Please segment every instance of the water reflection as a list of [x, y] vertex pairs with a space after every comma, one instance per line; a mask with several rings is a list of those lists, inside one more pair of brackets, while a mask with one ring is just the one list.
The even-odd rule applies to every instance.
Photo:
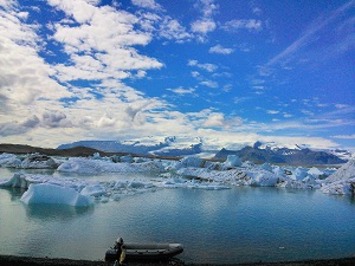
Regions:
[[1, 189], [4, 191], [8, 192], [9, 197], [11, 201], [16, 201], [20, 200], [20, 199], [25, 191], [27, 190], [23, 188], [13, 188], [9, 187], [11, 188], [5, 187], [7, 188], [0, 188]]
[[42, 221], [67, 221], [78, 217], [92, 214], [94, 211], [94, 207], [74, 207], [65, 205], [45, 204], [31, 204], [29, 205], [25, 205], [26, 210], [26, 214], [28, 218], [38, 219]]

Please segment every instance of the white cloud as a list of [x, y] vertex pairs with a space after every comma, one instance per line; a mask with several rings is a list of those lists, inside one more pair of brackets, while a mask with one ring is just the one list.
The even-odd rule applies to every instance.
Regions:
[[191, 28], [192, 32], [204, 34], [204, 35], [215, 30], [216, 28], [216, 24], [213, 20], [207, 19], [201, 19], [203, 20], [198, 20], [194, 21], [191, 25]]
[[236, 19], [228, 21], [223, 25], [222, 24], [221, 28], [227, 31], [236, 31], [246, 29], [244, 30], [254, 31], [258, 31], [262, 30], [263, 26], [263, 24], [261, 20], [251, 19]]
[[156, 10], [162, 10], [162, 7], [153, 0], [131, 0], [134, 5], [145, 8]]
[[210, 115], [209, 115], [205, 122], [203, 124], [204, 127], [222, 127], [224, 124], [224, 115], [221, 113], [215, 113]]
[[219, 86], [217, 82], [210, 80], [204, 80], [200, 82], [200, 84], [206, 86], [210, 88], [218, 88]]
[[338, 135], [332, 136], [333, 138], [347, 140], [355, 140], [355, 134], [351, 134], [353, 135]]
[[159, 36], [160, 36], [169, 40], [175, 40], [179, 42], [181, 42], [189, 40], [193, 37], [192, 36], [191, 34], [187, 32], [186, 28], [181, 25], [176, 19], [173, 19], [168, 16], [165, 16], [163, 20], [160, 24], [159, 32]]
[[217, 70], [218, 68], [219, 67], [215, 65], [210, 63], [200, 63], [196, 60], [189, 60], [188, 62], [188, 66], [194, 66], [204, 70], [208, 72], [213, 72]]
[[0, 0], [0, 6], [4, 8], [5, 9], [11, 10], [12, 9], [16, 6], [17, 6], [17, 2], [14, 0]]
[[267, 113], [273, 115], [278, 114], [281, 112], [277, 110], [267, 110]]
[[335, 104], [335, 107], [338, 109], [343, 109], [351, 107], [350, 106], [346, 104]]
[[37, 28], [31, 25], [24, 24], [22, 17], [18, 18], [19, 12], [6, 12], [0, 9], [0, 59], [0, 83], [2, 103], [11, 109], [20, 110], [23, 105], [29, 105], [40, 98], [50, 100], [57, 100], [63, 97], [68, 97], [72, 94], [67, 92], [65, 88], [54, 81], [51, 77], [54, 73], [53, 69], [38, 56], [38, 52], [40, 48], [37, 42], [41, 39], [36, 33]]
[[214, 0], [197, 0], [195, 3], [194, 7], [198, 10], [201, 11], [204, 17], [209, 17], [213, 16], [214, 13], [218, 11], [219, 7], [218, 4], [216, 4]]
[[201, 75], [200, 74], [198, 71], [192, 71], [191, 74], [192, 77], [197, 78]]
[[209, 49], [209, 53], [223, 54], [226, 55], [230, 54], [234, 52], [234, 49], [230, 48], [226, 48], [222, 46], [219, 44], [214, 46]]
[[193, 94], [195, 93], [195, 89], [191, 88], [188, 88], [186, 89], [182, 87], [177, 87], [179, 88], [172, 89], [168, 88], [170, 89], [166, 89], [176, 94], [182, 95]]
[[215, 2], [214, 0], [199, 0], [195, 3], [194, 7], [202, 13], [202, 17], [198, 19], [197, 19], [191, 23], [191, 31], [197, 35], [198, 40], [203, 41], [205, 41], [206, 37], [206, 36], [209, 32], [213, 32], [217, 27], [217, 25], [213, 18], [213, 15], [218, 11], [219, 7]]
[[163, 67], [161, 63], [156, 60], [156, 59], [141, 55], [131, 46], [138, 45], [146, 45], [151, 41], [151, 37], [149, 33], [143, 33], [135, 30], [134, 25], [138, 22], [138, 18], [131, 14], [108, 6], [97, 7], [89, 4], [81, 0], [74, 1], [62, 0], [51, 0], [50, 4], [65, 12], [70, 20], [72, 18], [80, 25], [68, 25], [67, 20], [62, 21], [54, 24], [54, 40], [64, 45], [66, 53], [71, 57], [71, 65], [58, 64], [56, 68], [58, 72], [58, 77], [63, 81], [67, 81], [79, 79], [99, 79], [114, 78], [121, 79], [126, 78], [132, 75], [131, 70], [145, 70]]

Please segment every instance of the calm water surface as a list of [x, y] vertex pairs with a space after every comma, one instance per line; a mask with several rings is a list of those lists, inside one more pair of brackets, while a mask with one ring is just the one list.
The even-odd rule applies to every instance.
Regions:
[[[124, 198], [117, 202], [97, 203], [94, 207], [85, 209], [50, 205], [37, 205], [27, 206], [19, 200], [24, 191], [16, 190], [0, 189], [0, 254], [60, 257], [79, 259], [103, 259], [106, 250], [120, 234], [126, 242], [178, 242], [184, 244], [185, 251], [178, 257], [186, 262], [233, 263], [241, 262], [291, 260], [299, 259], [332, 258], [355, 255], [355, 201], [348, 197], [325, 195], [318, 191], [288, 190], [272, 188], [245, 188], [215, 191], [191, 189], [163, 189]], [[1, 168], [0, 181], [9, 172]]]

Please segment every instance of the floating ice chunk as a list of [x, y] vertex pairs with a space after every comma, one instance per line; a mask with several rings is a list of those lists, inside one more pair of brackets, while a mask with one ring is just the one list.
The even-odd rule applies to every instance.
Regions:
[[77, 207], [85, 207], [89, 206], [93, 204], [93, 200], [88, 196], [82, 195], [75, 190], [76, 189], [45, 183], [40, 184], [31, 184], [26, 192], [22, 195], [21, 200], [26, 204], [39, 204], [43, 203], [48, 204], [54, 204], [67, 205]]
[[319, 176], [321, 176], [325, 173], [321, 171], [317, 168], [315, 167], [313, 167], [309, 169], [307, 173], [309, 174], [307, 175], [310, 175], [314, 177], [319, 178]]
[[326, 184], [325, 183], [321, 189], [322, 192], [328, 194], [348, 195], [355, 195], [355, 177], [345, 180], [341, 180]]
[[324, 180], [327, 182], [332, 182], [341, 180], [345, 180], [350, 179], [355, 177], [355, 160], [350, 160], [340, 168], [334, 173]]
[[206, 161], [204, 165], [204, 168], [211, 170], [221, 170], [223, 163], [217, 162]]
[[263, 163], [260, 167], [260, 168], [270, 172], [274, 171], [273, 170], [273, 169], [271, 165], [272, 164], [267, 163]]
[[28, 155], [21, 163], [20, 168], [29, 169], [55, 169], [59, 166], [58, 165], [51, 157], [45, 155], [35, 154], [30, 154], [32, 155]]
[[133, 163], [134, 162], [134, 158], [133, 160], [132, 156], [126, 155], [128, 156], [122, 156], [120, 157], [120, 161], [126, 163]]
[[330, 194], [339, 194], [343, 195], [347, 194], [351, 195], [355, 195], [355, 160], [351, 160], [345, 164], [334, 173], [324, 180], [324, 183], [322, 189], [321, 187], [322, 192]]
[[23, 188], [27, 189], [31, 183], [40, 183], [45, 182], [48, 180], [47, 178], [43, 176], [29, 175], [25, 175], [17, 173], [15, 173], [11, 179], [1, 182], [0, 183], [0, 187], [6, 187], [19, 188]]
[[299, 181], [304, 179], [307, 176], [308, 172], [307, 174], [307, 169], [299, 167], [297, 167], [293, 172], [292, 178], [295, 180]]
[[240, 158], [236, 155], [228, 155], [226, 160], [223, 164], [222, 169], [223, 170], [231, 169], [239, 167], [242, 165], [242, 162]]
[[21, 164], [21, 160], [17, 156], [13, 154], [3, 153], [4, 154], [0, 154], [0, 167], [13, 168], [19, 168]]
[[88, 196], [92, 196], [96, 197], [101, 196], [106, 194], [106, 188], [99, 184], [95, 184], [97, 185], [89, 185], [83, 188], [80, 193], [82, 195]]
[[155, 186], [151, 183], [142, 182], [133, 180], [133, 181], [130, 182], [127, 187], [133, 189], [138, 189], [151, 188]]
[[260, 169], [259, 170], [253, 171], [248, 171], [247, 174], [252, 178], [251, 185], [254, 186], [272, 187], [277, 185], [276, 184], [280, 181], [279, 180], [278, 176], [271, 172]]
[[100, 160], [95, 160], [84, 158], [70, 158], [70, 159], [61, 164], [58, 168], [58, 171], [65, 172], [93, 175], [101, 173], [120, 172], [131, 172], [135, 171], [130, 165], [122, 163], [113, 163], [112, 161]]
[[158, 172], [164, 172], [166, 167], [166, 166], [163, 165], [165, 164], [164, 162], [153, 160], [155, 161], [148, 161], [140, 163], [133, 164], [132, 167], [140, 171]]
[[281, 167], [277, 166], [276, 165], [273, 169], [271, 165], [270, 164], [271, 170], [272, 171], [268, 170], [269, 171], [273, 173], [277, 176], [280, 177], [285, 175], [285, 173], [289, 173], [289, 170], [287, 170]]
[[11, 179], [1, 182], [0, 183], [0, 187], [4, 187], [21, 188], [26, 188], [29, 186], [29, 182], [26, 180], [25, 176], [18, 173], [15, 173]]
[[186, 156], [178, 163], [175, 166], [176, 169], [186, 168], [190, 167], [199, 168], [203, 167], [204, 164], [204, 160], [196, 156]]

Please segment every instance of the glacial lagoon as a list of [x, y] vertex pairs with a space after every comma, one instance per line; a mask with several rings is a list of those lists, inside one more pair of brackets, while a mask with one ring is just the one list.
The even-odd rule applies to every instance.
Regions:
[[[44, 204], [27, 205], [19, 200], [23, 192], [19, 189], [0, 189], [0, 254], [43, 257], [97, 260], [103, 260], [106, 249], [111, 246], [118, 235], [128, 242], [178, 242], [184, 244], [184, 252], [177, 257], [185, 262], [206, 263], [228, 263], [291, 260], [346, 257], [355, 255], [355, 200], [348, 196], [333, 196], [324, 194], [317, 190], [303, 190], [279, 188], [251, 187], [233, 187], [225, 190], [210, 190], [187, 188], [164, 188], [124, 197], [116, 201], [96, 202], [92, 207], [82, 208]], [[0, 168], [0, 180], [13, 174], [10, 170]], [[100, 179], [111, 179], [112, 175], [101, 175]], [[154, 178], [148, 175], [147, 179]]]

